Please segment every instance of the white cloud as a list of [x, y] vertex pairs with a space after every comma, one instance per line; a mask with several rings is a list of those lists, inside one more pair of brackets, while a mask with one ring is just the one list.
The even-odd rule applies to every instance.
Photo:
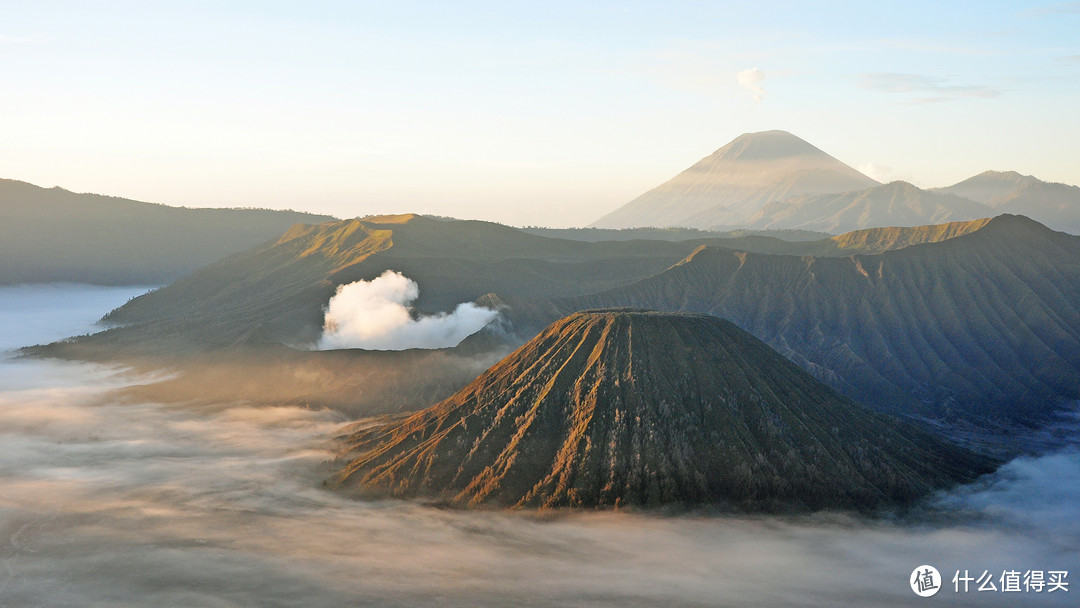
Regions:
[[763, 101], [766, 92], [759, 84], [765, 77], [764, 72], [755, 67], [738, 73], [737, 77], [738, 85], [754, 93], [753, 101], [758, 102]]
[[865, 175], [879, 182], [886, 183], [898, 180], [914, 183], [914, 176], [909, 172], [899, 172], [891, 167], [886, 165], [874, 163], [865, 163], [858, 166], [858, 170]]
[[17, 44], [33, 42], [39, 39], [35, 36], [12, 36], [0, 34], [0, 44]]
[[871, 178], [880, 182], [886, 182], [893, 171], [891, 167], [885, 165], [881, 165], [873, 163], [865, 163], [858, 167], [859, 171]]
[[919, 104], [943, 102], [966, 98], [997, 98], [1003, 91], [998, 88], [985, 85], [955, 84], [949, 79], [917, 74], [895, 73], [866, 73], [859, 76], [859, 88], [885, 93], [897, 94], [909, 97], [907, 104]]
[[1029, 9], [1018, 14], [1019, 16], [1028, 18], [1037, 17], [1044, 17], [1056, 15], [1080, 13], [1080, 2], [1063, 2]]
[[408, 306], [419, 297], [418, 284], [400, 273], [388, 270], [372, 281], [359, 281], [338, 287], [335, 295], [330, 299], [324, 320], [324, 332], [318, 346], [322, 349], [360, 348], [378, 350], [402, 350], [412, 348], [442, 348], [455, 346], [468, 336], [480, 330], [498, 315], [496, 311], [469, 303], [460, 303], [452, 313], [444, 313], [413, 318]]

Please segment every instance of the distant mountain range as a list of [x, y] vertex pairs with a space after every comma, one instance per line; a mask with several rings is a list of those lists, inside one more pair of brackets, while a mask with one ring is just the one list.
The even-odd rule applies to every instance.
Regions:
[[612, 240], [634, 240], [638, 239], [651, 240], [679, 241], [714, 238], [735, 238], [749, 236], [766, 236], [788, 241], [811, 241], [829, 238], [830, 234], [817, 231], [780, 229], [776, 230], [765, 229], [759, 230], [740, 229], [722, 230], [703, 230], [691, 228], [672, 227], [660, 228], [631, 228], [619, 229], [597, 228], [547, 228], [530, 226], [522, 228], [523, 232], [540, 236], [594, 242]]
[[399, 270], [420, 285], [419, 313], [447, 312], [461, 302], [473, 301], [502, 310], [499, 323], [458, 347], [472, 352], [528, 341], [552, 321], [582, 309], [625, 306], [710, 314], [731, 320], [849, 398], [882, 410], [990, 429], [1043, 422], [1065, 401], [1080, 399], [1080, 239], [1017, 216], [913, 228], [868, 229], [818, 241], [790, 242], [760, 236], [675, 242], [655, 241], [586, 242], [546, 238], [488, 222], [438, 220], [417, 216], [388, 216], [294, 228], [278, 240], [226, 258], [164, 288], [135, 299], [107, 316], [120, 327], [54, 347], [52, 353], [151, 354], [206, 351], [241, 344], [313, 344], [321, 334], [324, 307], [338, 285]]
[[948, 193], [965, 197], [987, 205], [999, 213], [1006, 213], [1024, 215], [1058, 230], [1062, 230], [1074, 234], [1080, 234], [1080, 187], [1065, 184], [1045, 182], [1031, 176], [1026, 176], [1010, 171], [1006, 172], [988, 171], [941, 190]]
[[801, 196], [768, 203], [754, 215], [747, 225], [751, 229], [793, 228], [821, 231], [835, 234], [868, 227], [883, 226], [913, 226], [970, 220], [992, 216], [996, 213], [985, 205], [952, 194], [922, 190], [907, 182], [897, 181], [867, 189], [843, 193]]
[[338, 285], [375, 278], [388, 269], [402, 272], [420, 284], [419, 313], [437, 313], [490, 294], [544, 301], [549, 298], [585, 295], [652, 277], [686, 258], [702, 245], [767, 254], [835, 256], [878, 252], [900, 246], [943, 239], [975, 229], [976, 224], [906, 229], [876, 229], [813, 241], [792, 242], [761, 236], [664, 241], [644, 240], [586, 242], [538, 236], [490, 222], [442, 220], [414, 215], [384, 216], [294, 227], [278, 239], [209, 265], [161, 289], [137, 298], [108, 315], [106, 321], [127, 326], [102, 334], [101, 339], [122, 340], [133, 347], [154, 350], [225, 345], [255, 339], [293, 344], [312, 343], [321, 335], [323, 309]]
[[755, 510], [864, 509], [909, 502], [935, 489], [969, 481], [993, 469], [993, 462], [946, 444], [909, 424], [878, 414], [839, 395], [741, 329], [712, 316], [620, 310], [578, 312], [560, 320], [448, 399], [401, 421], [365, 427], [349, 436], [335, 484], [354, 493], [426, 498], [458, 506], [577, 508], [718, 504]]
[[13, 180], [0, 180], [0, 284], [55, 282], [76, 282], [102, 284], [164, 284], [228, 255], [278, 237], [293, 224], [330, 221], [332, 217], [297, 212], [256, 209], [194, 209], [173, 207], [93, 194], [77, 194], [58, 188], [48, 189]]
[[820, 231], [835, 233], [880, 226], [911, 226], [978, 219], [1006, 213], [1028, 216], [1057, 230], [1080, 234], [1080, 187], [1047, 182], [1013, 172], [986, 172], [950, 187], [925, 190], [903, 181], [882, 185], [790, 133], [778, 130], [742, 135], [672, 179], [592, 223], [593, 228], [681, 227], [708, 230], [739, 228]]

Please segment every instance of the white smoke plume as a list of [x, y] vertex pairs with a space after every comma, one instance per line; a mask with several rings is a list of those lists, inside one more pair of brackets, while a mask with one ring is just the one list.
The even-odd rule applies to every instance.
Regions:
[[756, 67], [739, 72], [737, 76], [738, 85], [754, 93], [754, 102], [762, 102], [766, 93], [759, 83], [765, 78], [765, 73]]
[[900, 180], [918, 185], [912, 173], [898, 171], [889, 166], [875, 163], [866, 163], [860, 165], [858, 168], [861, 173], [881, 183], [887, 183]]
[[873, 163], [865, 163], [858, 166], [859, 171], [870, 178], [883, 183], [890, 181], [890, 177], [894, 174], [893, 170], [890, 166]]
[[455, 346], [468, 336], [480, 330], [498, 315], [497, 311], [469, 303], [460, 303], [452, 313], [444, 313], [413, 318], [409, 308], [419, 295], [418, 284], [399, 272], [388, 270], [372, 281], [358, 281], [338, 287], [336, 293], [330, 300], [325, 314], [323, 335], [317, 346], [322, 350], [352, 348], [379, 350], [401, 350], [413, 348], [435, 349]]

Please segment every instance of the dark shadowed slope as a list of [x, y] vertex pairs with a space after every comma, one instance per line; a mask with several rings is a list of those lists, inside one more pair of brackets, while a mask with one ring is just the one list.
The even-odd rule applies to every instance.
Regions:
[[311, 226], [297, 226], [278, 240], [219, 261], [164, 288], [134, 300], [110, 314], [107, 321], [129, 325], [85, 340], [86, 344], [152, 351], [221, 346], [243, 341], [273, 341], [294, 344], [313, 343], [321, 333], [324, 308], [338, 285], [376, 278], [386, 270], [400, 271], [420, 285], [420, 298], [416, 305], [421, 312], [447, 311], [492, 291], [513, 292], [529, 297], [550, 297], [574, 295], [624, 284], [655, 274], [686, 256], [696, 245], [655, 241], [588, 243], [538, 237], [494, 223], [471, 221], [445, 221], [413, 215], [373, 217]]
[[683, 226], [706, 229], [722, 225], [743, 225], [748, 217], [768, 202], [795, 196], [867, 189], [878, 183], [796, 136], [783, 131], [769, 131], [742, 135], [673, 178], [596, 221], [592, 226], [599, 228], [629, 228], [647, 226]]
[[168, 282], [230, 254], [244, 250], [278, 236], [293, 224], [329, 221], [332, 217], [287, 211], [244, 209], [193, 209], [172, 207], [92, 194], [77, 194], [58, 188], [47, 189], [14, 180], [0, 180], [0, 284], [51, 282], [61, 281], [107, 284], [159, 284]]
[[522, 303], [523, 315], [541, 326], [555, 316], [598, 306], [637, 306], [662, 310], [704, 312], [728, 318], [852, 398], [869, 405], [970, 421], [1013, 423], [1048, 416], [1063, 400], [1080, 398], [1080, 238], [1052, 231], [1024, 217], [1002, 216], [987, 222], [981, 229], [943, 242], [913, 246], [877, 255], [828, 258], [762, 255], [705, 247], [664, 272], [634, 284], [593, 295], [538, 304]]
[[872, 508], [887, 503], [907, 502], [936, 488], [970, 480], [990, 464], [963, 450], [943, 444], [922, 431], [848, 401], [731, 323], [709, 316], [617, 310], [578, 313], [562, 319], [447, 400], [399, 422], [362, 430], [348, 437], [347, 465], [335, 479], [338, 485], [356, 492], [432, 498], [461, 506], [490, 505], [545, 508], [718, 503], [756, 509]]
[[987, 206], [955, 195], [920, 189], [906, 182], [898, 181], [865, 190], [838, 194], [828, 194], [797, 197], [769, 203], [749, 222], [749, 227], [757, 229], [788, 229], [813, 230], [837, 233], [882, 226], [914, 226], [971, 220], [995, 215], [994, 210]]
[[216, 262], [162, 289], [136, 299], [110, 314], [108, 321], [130, 325], [83, 341], [109, 348], [120, 346], [154, 352], [192, 346], [219, 346], [240, 341], [273, 341], [297, 344], [314, 342], [320, 334], [324, 308], [337, 285], [375, 278], [388, 269], [402, 272], [420, 285], [419, 311], [428, 313], [451, 310], [456, 305], [494, 292], [502, 297], [555, 298], [582, 295], [626, 285], [664, 271], [704, 244], [768, 253], [829, 256], [884, 249], [943, 238], [966, 231], [961, 227], [948, 228], [876, 229], [848, 239], [836, 237], [819, 241], [793, 243], [762, 236], [670, 242], [655, 241], [585, 242], [540, 237], [488, 222], [448, 221], [409, 215], [369, 218], [293, 228], [278, 240]]

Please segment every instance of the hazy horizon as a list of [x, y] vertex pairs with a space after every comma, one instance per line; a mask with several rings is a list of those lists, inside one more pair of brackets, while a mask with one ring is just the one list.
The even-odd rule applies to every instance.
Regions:
[[744, 132], [786, 129], [878, 180], [904, 179], [920, 186], [946, 186], [986, 170], [1013, 170], [1053, 182], [1080, 184], [1076, 156], [1080, 124], [1067, 118], [1080, 102], [1080, 47], [1075, 38], [1080, 4], [1050, 3], [1020, 8], [1015, 3], [842, 5], [823, 10], [782, 3], [747, 6], [686, 4], [660, 8], [625, 3], [555, 4], [539, 12], [523, 5], [355, 4], [154, 7], [60, 1], [8, 7], [0, 32], [0, 58], [7, 92], [0, 106], [6, 141], [0, 152], [4, 178], [171, 205], [288, 208], [346, 217], [405, 211], [555, 227], [586, 224], [656, 186]]

